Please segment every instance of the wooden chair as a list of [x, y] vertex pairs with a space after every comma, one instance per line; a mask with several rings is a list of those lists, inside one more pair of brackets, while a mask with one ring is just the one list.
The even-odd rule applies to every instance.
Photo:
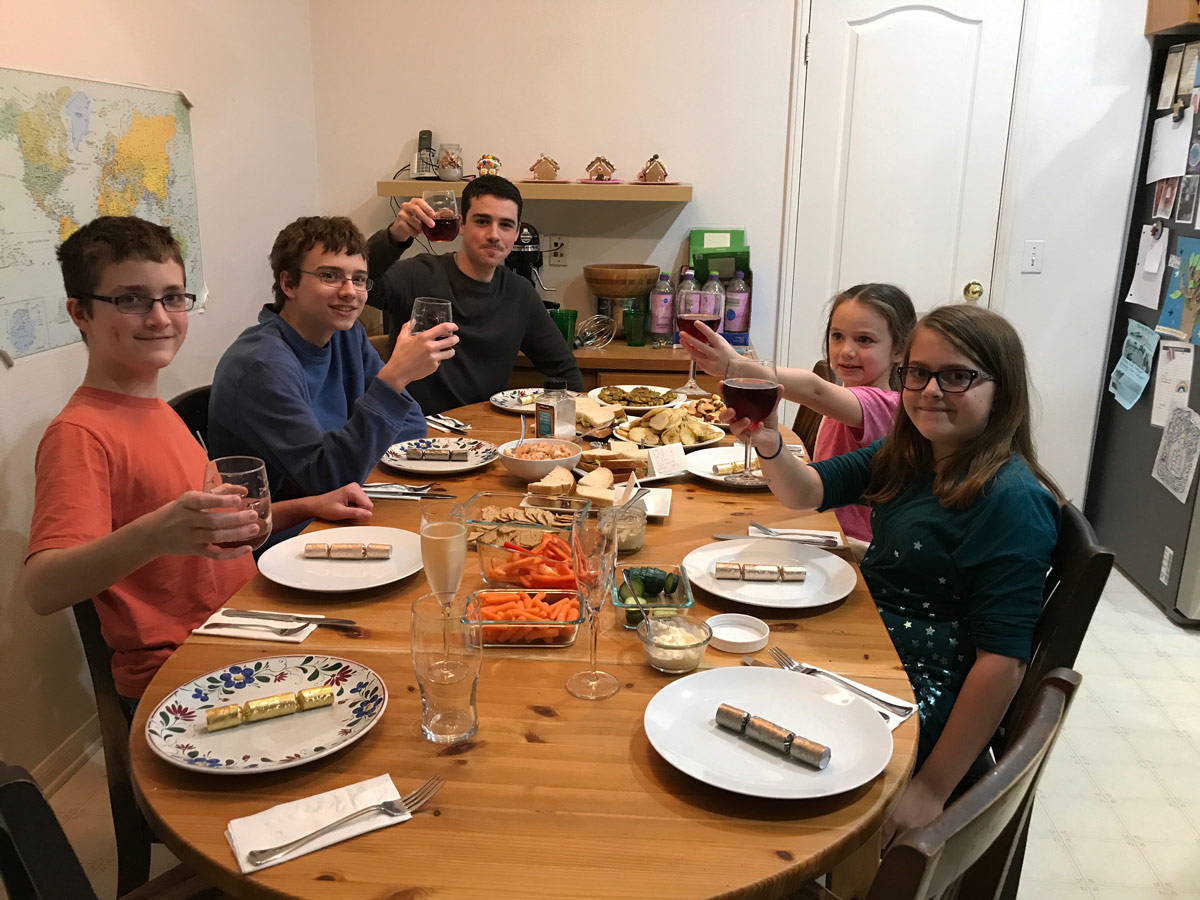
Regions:
[[[1015, 848], [1015, 838], [1024, 828], [1032, 807], [1034, 791], [1081, 678], [1071, 669], [1059, 668], [1049, 673], [1037, 688], [1001, 762], [927, 826], [905, 832], [886, 851], [865, 900], [995, 900], [1000, 896]], [[837, 900], [836, 894], [813, 883], [804, 887], [792, 900]]]
[[111, 670], [112, 652], [102, 636], [99, 618], [92, 599], [74, 605], [73, 611], [91, 675], [100, 725], [112, 819], [117, 849], [117, 895], [125, 894], [145, 883], [149, 876], [151, 843], [158, 841], [138, 808], [132, 787], [129, 742], [132, 716], [117, 691]]
[[389, 347], [390, 337], [386, 334], [380, 335], [373, 335], [369, 337], [369, 342], [379, 355], [384, 362], [387, 362], [389, 355]]
[[[792, 428], [804, 445], [810, 460], [814, 458], [816, 436], [823, 416], [806, 406], [801, 406], [795, 418]], [[826, 360], [822, 359], [813, 364], [812, 371], [820, 377], [831, 383], [835, 381], [831, 368]]]
[[172, 399], [168, 403], [182, 419], [191, 433], [199, 437], [201, 445], [206, 448], [209, 400], [211, 392], [211, 385], [206, 385], [183, 392]]
[[[27, 771], [0, 763], [0, 879], [11, 900], [97, 900], [87, 876], [46, 799]], [[178, 866], [132, 892], [117, 891], [121, 900], [217, 900], [227, 895], [205, 884], [182, 866]]]

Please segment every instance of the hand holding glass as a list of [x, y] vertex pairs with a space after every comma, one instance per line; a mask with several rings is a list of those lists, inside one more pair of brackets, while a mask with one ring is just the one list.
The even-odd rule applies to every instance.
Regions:
[[[753, 360], [740, 358], [730, 360], [721, 384], [723, 399], [739, 418], [746, 418], [756, 425], [764, 421], [775, 409], [780, 399], [781, 391], [775, 362], [770, 360]], [[731, 483], [746, 486], [768, 485], [770, 479], [751, 473], [752, 442], [748, 433], [742, 438], [745, 442], [745, 464], [743, 472], [726, 475], [725, 480]]]
[[415, 334], [428, 330], [439, 324], [452, 321], [452, 310], [451, 301], [437, 298], [419, 297], [415, 299], [410, 320], [411, 324], [410, 333]]
[[271, 533], [272, 527], [270, 492], [264, 463], [260, 458], [233, 456], [209, 461], [206, 465], [204, 474], [203, 491], [213, 493], [226, 493], [230, 498], [230, 505], [213, 511], [239, 511], [253, 508], [259, 516], [259, 531], [254, 537], [236, 541], [220, 543], [216, 545], [226, 549], [248, 545], [253, 550], [261, 546]]
[[[700, 343], [708, 343], [707, 338], [695, 328], [697, 323], [702, 323], [715, 331], [720, 321], [723, 310], [719, 309], [716, 294], [697, 291], [680, 291], [678, 298], [678, 310], [676, 320], [676, 326], [681, 335], [686, 334]], [[690, 397], [707, 397], [711, 393], [699, 387], [696, 381], [696, 360], [691, 358], [688, 379], [683, 386], [674, 390]]]
[[446, 242], [454, 240], [459, 235], [459, 223], [458, 200], [453, 190], [433, 190], [423, 192], [422, 197], [433, 211], [434, 225], [423, 224], [422, 229], [427, 238], [433, 242]]
[[616, 509], [600, 510], [597, 519], [577, 520], [572, 532], [572, 558], [579, 596], [588, 605], [590, 624], [590, 670], [571, 675], [566, 682], [567, 691], [580, 699], [597, 700], [612, 696], [619, 690], [619, 681], [612, 675], [597, 670], [597, 642], [602, 612], [611, 595], [616, 560], [617, 544], [616, 519], [620, 511]]

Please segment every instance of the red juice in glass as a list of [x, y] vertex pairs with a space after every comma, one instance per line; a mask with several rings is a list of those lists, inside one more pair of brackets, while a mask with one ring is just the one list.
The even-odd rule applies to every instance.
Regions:
[[739, 418], [746, 418], [755, 423], [763, 421], [776, 407], [779, 397], [779, 383], [757, 378], [739, 377], [725, 379], [722, 383], [722, 392], [725, 403], [734, 410]]
[[249, 546], [252, 550], [256, 550], [264, 543], [271, 533], [272, 524], [270, 497], [257, 500], [246, 501], [243, 507], [231, 507], [229, 511], [248, 508], [257, 511], [259, 518], [259, 531], [255, 536], [245, 539], [229, 542], [219, 542], [215, 545], [227, 549], [243, 546]]
[[677, 316], [676, 323], [678, 331], [682, 334], [687, 334], [702, 343], [708, 343], [707, 339], [696, 329], [696, 323], [702, 323], [715, 331], [720, 321], [720, 315], [707, 313], [684, 313]]
[[433, 226], [422, 225], [422, 229], [427, 238], [433, 242], [447, 242], [455, 239], [459, 233], [459, 221], [456, 215], [451, 214], [445, 216], [439, 215], [435, 217]]

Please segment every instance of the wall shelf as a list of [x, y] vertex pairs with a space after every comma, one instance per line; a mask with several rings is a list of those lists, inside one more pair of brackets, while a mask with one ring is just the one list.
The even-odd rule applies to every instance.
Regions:
[[[692, 198], [692, 184], [662, 185], [554, 183], [516, 182], [524, 200], [600, 201], [688, 203]], [[444, 182], [436, 180], [390, 180], [377, 182], [377, 195], [381, 197], [420, 197], [423, 191], [437, 189], [453, 189], [457, 197], [469, 182]]]

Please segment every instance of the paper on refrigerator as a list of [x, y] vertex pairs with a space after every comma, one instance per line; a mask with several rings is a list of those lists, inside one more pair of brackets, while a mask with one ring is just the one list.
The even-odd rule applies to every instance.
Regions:
[[1166, 250], [1170, 242], [1170, 231], [1162, 227], [1157, 238], [1152, 235], [1152, 225], [1143, 225], [1141, 233], [1137, 258], [1129, 291], [1126, 301], [1157, 310], [1160, 301], [1162, 281], [1167, 268], [1165, 264]]
[[1161, 483], [1181, 502], [1186, 501], [1194, 477], [1197, 457], [1200, 452], [1200, 416], [1187, 406], [1175, 406], [1171, 410], [1152, 469], [1152, 477]]
[[1177, 123], [1171, 115], [1158, 117], [1154, 122], [1146, 180], [1147, 185], [1161, 179], [1181, 176], [1185, 174], [1192, 127], [1193, 114], [1189, 106], [1184, 109], [1182, 119]]
[[1158, 364], [1155, 376], [1155, 383], [1151, 416], [1151, 425], [1155, 427], [1165, 427], [1171, 410], [1174, 406], [1187, 406], [1189, 398], [1195, 346], [1189, 343], [1163, 340], [1160, 344]]
[[1149, 380], [1151, 367], [1159, 337], [1157, 332], [1130, 318], [1127, 324], [1127, 335], [1115, 367], [1111, 374], [1108, 388], [1124, 409], [1130, 409], [1141, 396]]

